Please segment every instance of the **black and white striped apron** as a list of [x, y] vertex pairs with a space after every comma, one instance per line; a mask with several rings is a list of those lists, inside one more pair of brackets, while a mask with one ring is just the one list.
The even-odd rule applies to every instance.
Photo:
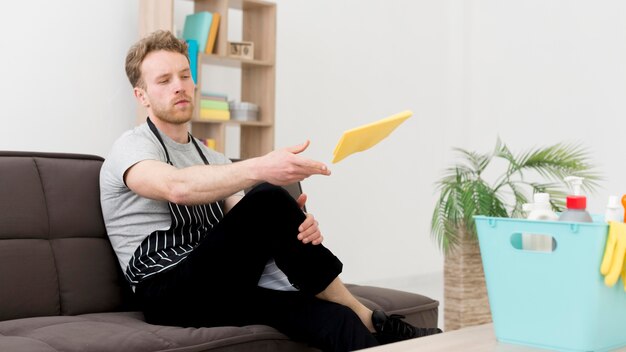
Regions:
[[[171, 219], [171, 224], [169, 230], [157, 230], [148, 235], [134, 253], [130, 260], [125, 273], [127, 280], [132, 284], [136, 284], [149, 277], [173, 267], [187, 257], [206, 235], [224, 216], [222, 208], [218, 202], [205, 205], [186, 206], [168, 202]], [[150, 129], [159, 141], [165, 152], [168, 164], [173, 165], [166, 147], [158, 131], [148, 117], [147, 122]], [[204, 154], [193, 137], [189, 133], [189, 138], [194, 145], [205, 165], [209, 164]]]

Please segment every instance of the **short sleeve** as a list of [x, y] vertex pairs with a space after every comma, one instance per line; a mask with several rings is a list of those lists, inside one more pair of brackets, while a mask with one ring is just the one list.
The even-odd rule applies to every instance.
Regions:
[[141, 161], [148, 160], [166, 161], [163, 151], [159, 149], [155, 142], [148, 137], [137, 133], [137, 129], [124, 133], [114, 144], [110, 153], [105, 160], [101, 174], [101, 182], [106, 181], [108, 185], [117, 188], [125, 188], [124, 177], [125, 172], [131, 167]]

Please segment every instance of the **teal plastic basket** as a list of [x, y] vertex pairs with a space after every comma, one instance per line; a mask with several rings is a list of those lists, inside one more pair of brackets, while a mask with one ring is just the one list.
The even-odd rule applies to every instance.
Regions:
[[[498, 341], [566, 351], [604, 351], [626, 346], [626, 293], [621, 279], [613, 288], [605, 286], [600, 270], [609, 225], [602, 222], [579, 223], [500, 218], [477, 216], [475, 218], [496, 337]], [[521, 234], [539, 234], [552, 236], [556, 245], [552, 252], [543, 252], [524, 250], [521, 245]]]

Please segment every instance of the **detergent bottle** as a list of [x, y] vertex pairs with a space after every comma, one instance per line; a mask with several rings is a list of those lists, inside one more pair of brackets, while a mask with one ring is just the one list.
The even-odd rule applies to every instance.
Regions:
[[550, 197], [549, 193], [535, 193], [533, 196], [534, 203], [530, 204], [530, 207], [524, 207], [529, 209], [530, 211], [528, 214], [527, 219], [532, 220], [558, 220], [558, 216], [552, 210], [550, 202]]
[[[533, 196], [533, 203], [524, 204], [523, 209], [528, 212], [527, 219], [532, 220], [545, 220], [554, 221], [558, 220], [557, 214], [553, 212], [550, 202], [550, 195], [547, 193], [535, 193]], [[527, 233], [522, 233], [522, 248], [525, 250], [550, 252], [552, 249], [552, 237], [546, 235]]]
[[586, 197], [580, 194], [580, 189], [582, 185], [583, 178], [575, 176], [567, 176], [564, 180], [572, 185], [575, 194], [566, 197], [566, 204], [567, 208], [559, 217], [559, 221], [578, 222], [593, 222], [591, 215], [586, 210]]

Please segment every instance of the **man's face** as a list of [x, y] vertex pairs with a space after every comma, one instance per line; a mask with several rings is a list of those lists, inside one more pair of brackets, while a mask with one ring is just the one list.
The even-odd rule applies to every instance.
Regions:
[[189, 64], [185, 56], [179, 53], [160, 50], [147, 55], [141, 65], [142, 76], [145, 86], [143, 90], [143, 103], [154, 116], [166, 122], [177, 124], [182, 124], [191, 120], [194, 108], [194, 90], [195, 86], [191, 77]]

